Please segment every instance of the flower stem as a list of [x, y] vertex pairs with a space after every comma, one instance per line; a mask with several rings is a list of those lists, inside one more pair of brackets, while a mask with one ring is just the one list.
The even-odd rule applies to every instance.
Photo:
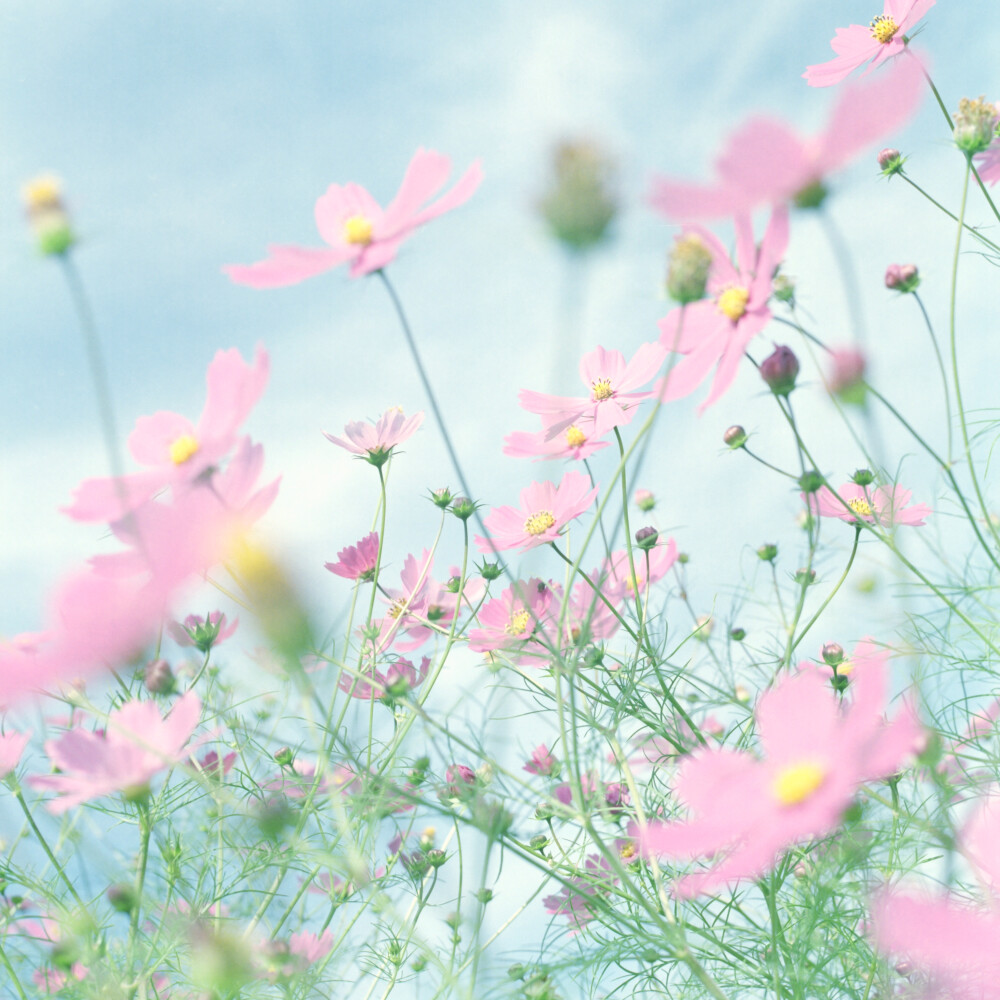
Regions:
[[40, 845], [64, 883], [75, 901], [81, 908], [85, 908], [83, 901], [61, 865], [55, 857], [46, 839], [37, 825], [19, 788], [15, 788], [14, 793], [27, 821]]

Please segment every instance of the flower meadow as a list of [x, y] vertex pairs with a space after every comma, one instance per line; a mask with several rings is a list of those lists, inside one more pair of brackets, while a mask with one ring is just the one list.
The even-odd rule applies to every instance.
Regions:
[[[933, 83], [933, 0], [888, 0], [867, 25], [830, 26], [834, 58], [805, 66], [797, 86], [834, 89], [825, 128], [807, 137], [790, 122], [756, 116], [725, 136], [708, 177], [654, 176], [639, 207], [660, 220], [667, 258], [661, 318], [628, 353], [611, 330], [571, 360], [580, 377], [554, 386], [531, 364], [522, 384], [488, 386], [519, 403], [522, 424], [498, 428], [503, 450], [466, 453], [441, 404], [449, 389], [393, 275], [399, 254], [421, 255], [426, 228], [450, 227], [456, 243], [478, 240], [460, 219], [472, 200], [487, 197], [490, 165], [421, 146], [401, 168], [396, 192], [377, 199], [360, 178], [335, 177], [314, 203], [315, 241], [246, 247], [241, 263], [219, 260], [219, 287], [238, 288], [249, 311], [275, 288], [344, 277], [386, 299], [407, 354], [418, 410], [384, 399], [377, 369], [338, 372], [366, 389], [372, 408], [336, 425], [317, 412], [315, 448], [369, 506], [363, 524], [332, 514], [339, 542], [323, 556], [325, 618], [267, 528], [286, 491], [256, 413], [282, 356], [267, 342], [247, 354], [221, 341], [189, 378], [205, 383], [201, 412], [120, 412], [109, 379], [104, 335], [86, 278], [86, 243], [55, 175], [29, 180], [22, 193], [41, 268], [74, 305], [106, 460], [54, 506], [98, 542], [90, 559], [52, 584], [37, 630], [0, 637], [0, 992], [5, 997], [209, 1000], [240, 998], [764, 998], [1000, 997], [1000, 639], [994, 595], [1000, 568], [992, 402], [963, 395], [963, 375], [977, 360], [968, 317], [957, 305], [969, 260], [1000, 264], [994, 184], [1000, 181], [1000, 102], [942, 94]], [[878, 347], [855, 314], [849, 330], [813, 315], [795, 275], [794, 234], [836, 198], [833, 177], [851, 161], [868, 162], [871, 199], [896, 199], [901, 229], [910, 203], [930, 204], [952, 236], [935, 261], [889, 263], [882, 279], [936, 392], [912, 394], [902, 378], [868, 379]], [[697, 471], [671, 467], [670, 438], [680, 412], [706, 423], [744, 389], [752, 371], [770, 423], [720, 428], [712, 463], [727, 463], [732, 489], [713, 499], [751, 535], [731, 587], [704, 600], [697, 553], [706, 543], [675, 521], [677, 509], [707, 504]], [[555, 149], [549, 186], [535, 206], [554, 249], [583, 281], [587, 257], [610, 248], [621, 206], [612, 158], [593, 140], [566, 140]], [[919, 159], [892, 144], [925, 103], [956, 163], [957, 191], [927, 191]], [[393, 472], [425, 466], [428, 438], [444, 445], [450, 481], [411, 495]], [[871, 565], [892, 579], [871, 629], [838, 612], [869, 587]], [[438, 526], [411, 551], [392, 529], [392, 510], [432, 509]], [[484, 497], [474, 487], [501, 454], [512, 471], [504, 493]], [[752, 505], [740, 487], [748, 467], [764, 471], [771, 495]], [[850, 440], [857, 465], [844, 469], [827, 460], [831, 439]], [[670, 466], [672, 497], [648, 488], [654, 467]], [[845, 299], [857, 297], [842, 246], [834, 241]], [[943, 309], [921, 297], [933, 281]]]

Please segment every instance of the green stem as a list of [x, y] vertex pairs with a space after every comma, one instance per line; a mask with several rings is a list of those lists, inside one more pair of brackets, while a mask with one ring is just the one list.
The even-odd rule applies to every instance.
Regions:
[[85, 905], [63, 868], [54, 855], [47, 841], [34, 820], [20, 789], [15, 787], [14, 794], [25, 816], [27, 821], [40, 845], [75, 901], [81, 908], [85, 909]]
[[794, 652], [801, 641], [820, 617], [830, 603], [845, 581], [853, 564], [857, 552], [861, 529], [860, 524], [855, 524], [855, 537], [848, 562], [841, 576], [832, 590], [815, 614], [803, 628], [791, 646], [790, 653]]
[[915, 290], [912, 294], [922, 314], [931, 339], [941, 377], [945, 397], [946, 417], [948, 432], [948, 465], [953, 464], [953, 426], [948, 379], [942, 354], [928, 313], [919, 294]]
[[[957, 354], [956, 314], [957, 304], [957, 283], [960, 255], [962, 228], [961, 223], [957, 231], [953, 256], [949, 303], [949, 326], [950, 356], [957, 409], [962, 435], [965, 456], [974, 490], [987, 526], [996, 544], [1000, 546], [1000, 540], [985, 502], [974, 466], [959, 377]], [[964, 218], [966, 208], [972, 157], [967, 156], [959, 214], [960, 223]]]
[[[941, 211], [955, 222], [959, 221], [958, 217], [934, 198], [903, 171], [899, 170], [899, 176], [908, 183], [919, 193]], [[1000, 246], [987, 238], [974, 227], [963, 222], [963, 227], [973, 236], [995, 251], [1000, 252]]]

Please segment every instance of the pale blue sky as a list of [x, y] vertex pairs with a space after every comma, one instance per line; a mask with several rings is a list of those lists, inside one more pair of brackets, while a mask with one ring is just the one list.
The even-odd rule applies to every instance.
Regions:
[[[0, 8], [0, 330], [7, 346], [0, 406], [0, 502], [6, 527], [0, 540], [1, 634], [37, 627], [42, 597], [56, 575], [93, 550], [101, 534], [55, 514], [77, 481], [105, 470], [93, 400], [72, 315], [55, 267], [34, 255], [22, 221], [17, 192], [23, 179], [46, 169], [62, 175], [81, 239], [77, 257], [105, 339], [122, 433], [140, 414], [163, 408], [196, 415], [203, 402], [204, 367], [219, 347], [268, 345], [273, 383], [248, 425], [286, 481], [269, 523], [327, 609], [344, 597], [321, 563], [366, 532], [374, 493], [372, 480], [318, 433], [399, 403], [411, 411], [425, 406], [382, 289], [338, 271], [290, 289], [262, 293], [229, 285], [219, 266], [258, 259], [269, 240], [316, 244], [311, 207], [330, 182], [356, 180], [385, 202], [419, 144], [448, 152], [457, 172], [481, 156], [487, 180], [468, 206], [419, 232], [390, 271], [409, 312], [472, 482], [485, 501], [505, 504], [545, 468], [499, 456], [503, 434], [535, 425], [515, 404], [518, 387], [544, 388], [552, 363], [546, 351], [557, 323], [562, 263], [531, 209], [545, 182], [548, 147], [566, 134], [598, 137], [619, 157], [623, 208], [616, 241], [591, 263], [580, 345], [633, 349], [656, 335], [664, 254], [675, 230], [645, 208], [641, 199], [654, 170], [698, 178], [731, 128], [752, 111], [771, 111], [812, 132], [821, 125], [835, 93], [810, 90], [799, 77], [806, 64], [826, 59], [834, 27], [878, 14], [866, 1], [808, 5], [799, 0], [630, 6], [576, 0], [544, 4], [243, 3], [12, 2]], [[785, 456], [788, 447], [750, 370], [720, 404], [699, 420], [683, 405], [668, 414], [644, 483], [664, 495], [659, 524], [675, 526], [681, 547], [698, 554], [703, 603], [739, 568], [742, 545], [785, 533], [796, 503], [775, 481], [717, 451], [720, 431], [735, 419], [776, 436], [764, 450]], [[879, 287], [886, 262], [917, 260], [925, 270], [927, 303], [943, 310], [950, 230], [903, 188], [876, 180], [868, 157], [841, 175], [834, 216], [856, 250], [875, 343], [875, 372], [900, 373], [908, 394], [935, 393], [916, 316]], [[998, 16], [992, 0], [935, 6], [921, 37], [946, 100], [1000, 90], [995, 58]], [[436, 515], [418, 495], [453, 478], [430, 421], [398, 466], [390, 518], [398, 557], [426, 543]], [[830, 341], [848, 340], [841, 288], [816, 221], [796, 216], [787, 269], [802, 280], [802, 299]], [[962, 166], [930, 101], [903, 137], [916, 176], [954, 205]], [[970, 336], [977, 334], [993, 271], [979, 267], [980, 289], [966, 289]], [[970, 396], [990, 403], [987, 364], [971, 363]], [[851, 447], [829, 444], [831, 469], [858, 465]], [[832, 412], [816, 391], [803, 405], [822, 423]]]

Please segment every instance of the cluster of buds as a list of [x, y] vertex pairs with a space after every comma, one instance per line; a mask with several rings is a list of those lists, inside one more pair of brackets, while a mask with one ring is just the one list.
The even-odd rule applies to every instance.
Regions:
[[921, 284], [917, 266], [913, 264], [890, 264], [886, 269], [884, 281], [886, 288], [904, 293], [908, 293], [913, 291]]
[[704, 296], [712, 259], [711, 252], [701, 237], [692, 232], [683, 232], [676, 238], [668, 257], [666, 289], [670, 297], [681, 304], [697, 301]]
[[617, 202], [612, 192], [615, 169], [612, 160], [598, 145], [588, 141], [568, 141], [557, 145], [553, 156], [554, 182], [552, 188], [539, 202], [539, 209], [557, 239], [572, 250], [584, 250], [603, 241], [617, 210]]
[[1000, 113], [997, 104], [985, 101], [985, 97], [981, 96], [977, 99], [962, 98], [959, 103], [959, 110], [953, 114], [955, 125], [953, 136], [957, 147], [969, 156], [984, 151], [992, 142], [995, 137]]
[[30, 181], [21, 189], [29, 222], [36, 238], [38, 246], [42, 253], [50, 255], [61, 255], [66, 253], [75, 241], [68, 213], [62, 200], [61, 182], [53, 175], [44, 175]]

